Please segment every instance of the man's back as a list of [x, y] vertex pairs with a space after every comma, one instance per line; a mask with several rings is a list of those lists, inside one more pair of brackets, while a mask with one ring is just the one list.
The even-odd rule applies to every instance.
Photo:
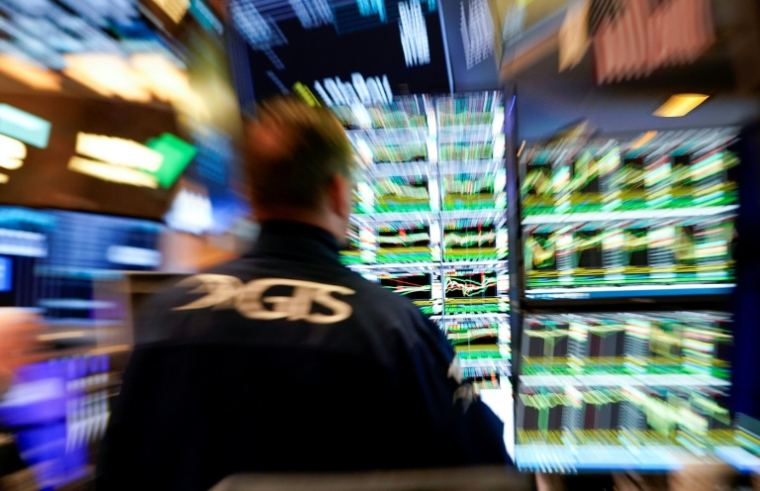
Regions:
[[103, 489], [143, 487], [206, 489], [229, 474], [257, 471], [340, 471], [461, 465], [506, 462], [500, 421], [482, 403], [472, 399], [468, 386], [458, 386], [456, 370], [450, 369], [455, 354], [439, 330], [419, 313], [411, 303], [361, 278], [338, 263], [336, 243], [328, 233], [314, 227], [284, 222], [265, 225], [253, 253], [212, 271], [192, 277], [152, 301], [139, 327], [146, 335], [146, 345], [135, 349], [104, 445], [99, 472]]

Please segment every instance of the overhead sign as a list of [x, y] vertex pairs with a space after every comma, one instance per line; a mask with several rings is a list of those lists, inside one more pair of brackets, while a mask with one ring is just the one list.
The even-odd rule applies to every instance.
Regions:
[[160, 187], [170, 187], [190, 163], [197, 154], [197, 149], [192, 145], [169, 133], [165, 133], [157, 138], [151, 139], [145, 145], [156, 153], [162, 156], [162, 163], [158, 169], [150, 172], [156, 179]]
[[143, 170], [153, 173], [159, 170], [163, 162], [163, 155], [135, 141], [121, 138], [85, 133], [79, 133], [77, 137], [76, 150], [79, 154], [109, 163]]
[[158, 182], [155, 176], [150, 174], [158, 171], [163, 163], [163, 155], [135, 141], [126, 139], [85, 133], [78, 133], [76, 148], [78, 153], [89, 158], [78, 156], [72, 157], [69, 162], [69, 170], [89, 175], [104, 180], [143, 187], [158, 188]]
[[196, 155], [197, 151], [194, 146], [169, 133], [165, 133], [142, 144], [133, 140], [108, 136], [84, 133], [78, 133], [77, 138], [76, 150], [79, 155], [71, 158], [68, 169], [102, 179], [120, 183], [153, 188], [170, 187]]
[[37, 147], [44, 148], [47, 146], [51, 129], [51, 123], [41, 118], [6, 104], [0, 104], [0, 134], [8, 136]]

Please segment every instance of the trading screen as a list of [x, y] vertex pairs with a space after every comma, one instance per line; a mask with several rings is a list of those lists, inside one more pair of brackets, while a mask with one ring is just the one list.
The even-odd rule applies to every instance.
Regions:
[[525, 468], [590, 470], [613, 469], [666, 470], [679, 468], [681, 458], [690, 451], [704, 453], [734, 445], [732, 422], [726, 402], [730, 385], [730, 348], [732, 340], [729, 315], [721, 312], [681, 311], [677, 312], [623, 312], [607, 314], [550, 314], [526, 316], [522, 338], [522, 364], [516, 408], [518, 466]]
[[438, 289], [438, 302], [434, 297], [434, 284], [430, 274], [412, 274], [392, 272], [378, 274], [377, 278], [381, 286], [410, 300], [426, 315], [440, 314], [442, 309], [442, 303], [440, 300], [440, 286]]
[[506, 228], [497, 228], [494, 222], [486, 220], [458, 220], [444, 223], [443, 232], [443, 256], [445, 261], [490, 260], [502, 260], [506, 258], [508, 250]]
[[453, 344], [465, 377], [506, 422], [506, 440], [513, 431], [512, 391], [509, 381], [511, 359], [509, 313], [509, 277], [507, 268], [506, 179], [503, 132], [504, 110], [501, 93], [489, 92], [449, 97], [415, 96], [395, 97], [390, 104], [332, 106], [348, 133], [365, 170], [354, 191], [355, 205], [348, 247], [341, 256], [347, 265], [384, 288], [408, 299], [435, 322]]
[[524, 253], [526, 269], [526, 298], [536, 300], [613, 298], [730, 294], [735, 282], [733, 253], [736, 235], [734, 224], [738, 207], [737, 186], [732, 172], [739, 160], [729, 149], [736, 137], [735, 129], [719, 129], [712, 131], [663, 132], [643, 146], [634, 140], [590, 140], [581, 145], [576, 142], [563, 142], [534, 146], [523, 152], [521, 159]]
[[509, 311], [508, 288], [508, 278], [505, 274], [486, 269], [455, 268], [444, 272], [445, 296], [445, 312], [449, 314], [474, 314], [505, 313]]

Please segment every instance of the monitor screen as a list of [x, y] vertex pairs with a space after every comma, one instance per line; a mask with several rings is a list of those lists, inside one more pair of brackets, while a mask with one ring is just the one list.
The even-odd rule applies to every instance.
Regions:
[[617, 139], [578, 141], [537, 145], [523, 152], [520, 163], [522, 190], [526, 298], [530, 300], [581, 300], [728, 294], [735, 286], [734, 246], [738, 199], [734, 173], [739, 159], [729, 148], [736, 138], [735, 130], [720, 129], [705, 137], [706, 132], [663, 132], [650, 144], [640, 147], [633, 140]]
[[8, 257], [4, 257], [0, 256], [0, 293], [3, 293], [11, 291], [13, 282], [13, 264], [12, 259]]
[[433, 250], [429, 225], [412, 223], [398, 225], [393, 223], [379, 225], [377, 240], [378, 244], [377, 253], [377, 263], [431, 262], [433, 258]]
[[430, 274], [398, 273], [389, 272], [379, 274], [377, 277], [382, 287], [405, 297], [412, 301], [425, 314], [429, 315], [440, 313], [433, 296], [433, 280]]
[[604, 298], [648, 295], [653, 296], [725, 293], [735, 280], [733, 260], [733, 251], [735, 239], [735, 216], [721, 215], [717, 217], [691, 218], [676, 218], [656, 220], [631, 220], [626, 223], [614, 222], [588, 222], [570, 225], [564, 224], [525, 227], [525, 256], [527, 297], [535, 299], [568, 298]]
[[254, 90], [257, 99], [288, 92], [306, 93], [331, 106], [351, 105], [354, 100], [380, 103], [391, 102], [396, 95], [429, 92], [446, 92], [450, 90], [444, 42], [436, 1], [393, 2], [388, 0], [331, 3], [320, 10], [313, 4], [279, 3], [256, 1], [231, 1], [230, 11], [241, 34], [250, 44], [249, 54], [254, 75]]
[[[443, 195], [442, 204], [443, 210], [471, 209], [504, 209], [506, 205], [506, 196], [503, 185], [506, 181], [505, 173], [502, 168], [501, 173], [480, 175], [460, 174], [453, 176], [444, 176], [442, 189]], [[499, 188], [500, 180], [502, 184]]]
[[509, 311], [508, 290], [508, 274], [491, 270], [462, 266], [447, 271], [444, 275], [445, 294], [444, 299], [444, 309], [447, 314], [473, 314], [504, 313]]
[[95, 288], [95, 280], [118, 276], [117, 270], [148, 271], [157, 269], [163, 261], [158, 242], [162, 226], [158, 223], [151, 221], [63, 211], [48, 211], [55, 223], [49, 232], [49, 253], [41, 260], [36, 272], [36, 278], [39, 290], [39, 306], [45, 309], [45, 315], [49, 322], [75, 319], [77, 323], [84, 325], [99, 318], [123, 318], [122, 305], [99, 299]]
[[475, 261], [505, 259], [507, 254], [507, 228], [497, 227], [492, 220], [484, 220], [470, 219], [453, 221], [444, 223], [443, 238], [443, 256], [446, 261]]
[[607, 471], [616, 469], [662, 471], [678, 469], [696, 444], [705, 455], [735, 445], [728, 403], [731, 381], [730, 351], [732, 342], [729, 313], [694, 311], [689, 312], [630, 312], [527, 315], [524, 320], [519, 388], [516, 403], [516, 461], [520, 468], [556, 471]]

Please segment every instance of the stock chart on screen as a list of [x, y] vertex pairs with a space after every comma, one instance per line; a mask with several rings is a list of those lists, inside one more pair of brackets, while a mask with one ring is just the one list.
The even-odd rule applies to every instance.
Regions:
[[508, 250], [506, 228], [497, 228], [493, 222], [474, 220], [460, 220], [444, 223], [443, 238], [443, 256], [446, 261], [475, 260], [501, 260], [506, 258]]
[[668, 470], [680, 468], [687, 454], [706, 454], [736, 445], [727, 400], [730, 384], [730, 348], [732, 340], [729, 314], [721, 312], [695, 311], [667, 312], [621, 312], [605, 314], [547, 314], [525, 316], [522, 340], [520, 386], [516, 401], [517, 459], [522, 468], [564, 470], [604, 470], [615, 469]]
[[[381, 273], [377, 277], [381, 286], [410, 300], [425, 314], [432, 315], [441, 312], [441, 307], [440, 294], [439, 292], [437, 302], [434, 298], [434, 284], [430, 274], [418, 274], [396, 273], [388, 272], [390, 273]], [[440, 285], [437, 290], [440, 292]]]
[[477, 271], [469, 269], [454, 269], [445, 273], [445, 312], [452, 314], [481, 314], [508, 312], [508, 279], [505, 275], [501, 275], [494, 271], [484, 270]]
[[354, 192], [355, 206], [347, 247], [342, 254], [344, 263], [388, 290], [407, 298], [436, 323], [454, 345], [466, 377], [480, 390], [512, 390], [504, 377], [509, 375], [510, 351], [506, 207], [506, 171], [504, 163], [504, 108], [501, 94], [497, 91], [453, 96], [400, 96], [385, 104], [341, 105], [332, 107], [346, 129], [364, 168]]
[[341, 255], [345, 264], [387, 290], [408, 299], [437, 325], [453, 345], [463, 376], [505, 423], [505, 440], [509, 449], [513, 448], [513, 399], [510, 379], [512, 354], [510, 345], [507, 207], [503, 99], [498, 91], [452, 96], [396, 96], [391, 103], [332, 107], [345, 127], [363, 167], [354, 192], [355, 204], [346, 248]]
[[635, 140], [624, 139], [535, 145], [521, 155], [522, 192], [526, 298], [535, 300], [582, 299], [708, 295], [729, 294], [735, 285], [734, 261], [735, 225], [738, 207], [737, 186], [732, 173], [739, 160], [729, 149], [736, 138], [736, 130], [727, 129], [662, 132], [645, 145], [639, 147]]

